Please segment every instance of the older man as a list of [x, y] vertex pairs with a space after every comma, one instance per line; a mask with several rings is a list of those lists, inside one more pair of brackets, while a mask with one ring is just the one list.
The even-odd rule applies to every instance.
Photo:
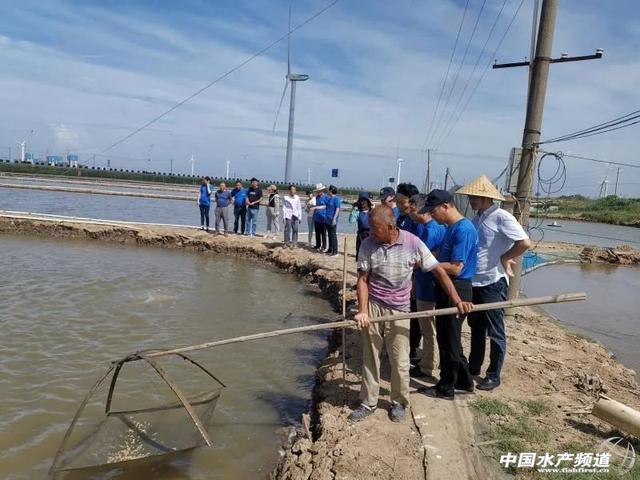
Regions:
[[370, 323], [369, 319], [409, 311], [413, 271], [415, 267], [432, 272], [461, 314], [471, 311], [472, 304], [461, 300], [448, 276], [421, 240], [414, 235], [397, 228], [395, 215], [390, 207], [383, 205], [374, 209], [370, 215], [370, 236], [362, 242], [357, 262], [358, 268], [357, 293], [359, 311], [355, 318], [362, 330], [363, 350], [363, 375], [360, 395], [361, 405], [348, 416], [351, 421], [359, 421], [371, 414], [376, 408], [379, 394], [380, 376], [380, 353], [384, 341], [391, 366], [391, 406], [390, 417], [393, 422], [403, 421], [409, 401], [409, 320], [375, 323]]
[[[507, 300], [508, 278], [513, 275], [512, 269], [515, 259], [531, 247], [531, 243], [524, 229], [511, 214], [499, 207], [493, 200], [501, 201], [505, 199], [486, 176], [482, 175], [460, 189], [456, 193], [468, 195], [472, 209], [478, 213], [472, 221], [478, 232], [478, 259], [476, 273], [472, 280], [473, 290], [473, 301], [477, 303], [499, 302]], [[490, 362], [484, 378], [477, 388], [483, 390], [492, 390], [500, 385], [500, 376], [506, 353], [506, 336], [503, 309], [470, 313], [468, 322], [471, 328], [471, 349], [469, 359], [469, 368], [472, 375], [480, 375], [485, 353], [487, 335], [490, 340]]]

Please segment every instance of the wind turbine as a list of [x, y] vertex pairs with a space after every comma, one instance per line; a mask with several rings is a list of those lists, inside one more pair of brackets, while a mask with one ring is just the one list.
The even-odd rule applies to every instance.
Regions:
[[285, 170], [285, 174], [284, 179], [286, 183], [291, 182], [292, 168], [293, 135], [294, 127], [295, 101], [296, 82], [309, 80], [309, 75], [305, 74], [291, 74], [291, 48], [290, 44], [291, 26], [291, 6], [289, 9], [289, 35], [287, 39], [287, 74], [285, 78], [285, 84], [277, 112], [272, 131], [275, 132], [280, 110], [290, 82], [291, 84], [289, 118]]
[[26, 160], [26, 141], [21, 141], [23, 142], [16, 141], [15, 143], [19, 145], [21, 148], [21, 155], [20, 159], [23, 164]]
[[195, 160], [193, 152], [192, 151], [190, 160], [191, 166], [191, 174], [192, 178], [194, 176]]

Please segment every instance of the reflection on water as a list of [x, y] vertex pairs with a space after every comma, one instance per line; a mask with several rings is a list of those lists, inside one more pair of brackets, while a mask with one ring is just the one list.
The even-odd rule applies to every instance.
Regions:
[[620, 267], [604, 265], [571, 265], [546, 266], [523, 277], [524, 292], [529, 296], [536, 296], [568, 291], [587, 291], [588, 301], [556, 305], [548, 305], [543, 308], [561, 320], [563, 324], [577, 331], [592, 337], [599, 341], [615, 354], [618, 359], [626, 366], [640, 372], [640, 318], [638, 314], [638, 301], [637, 296], [640, 289], [640, 267]]
[[[305, 293], [305, 287], [296, 279], [282, 272], [237, 259], [213, 258], [178, 251], [132, 248], [91, 243], [29, 239], [22, 237], [0, 236], [0, 271], [3, 282], [0, 291], [0, 323], [3, 327], [0, 363], [0, 390], [2, 394], [2, 414], [0, 418], [0, 478], [44, 478], [63, 434], [84, 394], [111, 361], [139, 349], [187, 345], [204, 341], [313, 323], [329, 313], [325, 301]], [[255, 478], [267, 473], [277, 459], [278, 428], [298, 421], [309, 402], [315, 364], [327, 345], [322, 335], [295, 335], [195, 352], [191, 355], [227, 384], [214, 415], [214, 448], [197, 450], [131, 469], [122, 468], [93, 472], [94, 478], [191, 478]]]

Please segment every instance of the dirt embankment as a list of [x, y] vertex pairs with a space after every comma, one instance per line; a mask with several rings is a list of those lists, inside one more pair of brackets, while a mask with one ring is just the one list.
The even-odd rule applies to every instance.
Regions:
[[[576, 388], [575, 384], [603, 385], [608, 395], [636, 409], [640, 408], [640, 393], [633, 372], [616, 362], [615, 358], [600, 345], [569, 332], [539, 309], [523, 308], [507, 319], [508, 349], [501, 387], [493, 392], [458, 395], [455, 402], [433, 400], [413, 391], [411, 413], [404, 423], [394, 424], [387, 417], [388, 383], [383, 383], [379, 408], [371, 417], [353, 426], [347, 420], [349, 408], [357, 404], [361, 363], [360, 337], [356, 329], [346, 329], [346, 386], [343, 385], [343, 367], [339, 331], [332, 335], [330, 353], [318, 368], [313, 409], [283, 448], [282, 459], [270, 475], [272, 479], [316, 480], [377, 478], [402, 479], [500, 478], [505, 473], [496, 462], [488, 459], [510, 448], [527, 447], [532, 451], [560, 453], [576, 445], [593, 445], [611, 435], [611, 427], [582, 412], [593, 403], [593, 397]], [[96, 240], [135, 245], [185, 249], [207, 253], [239, 255], [271, 263], [297, 274], [318, 285], [336, 308], [340, 304], [342, 283], [342, 258], [331, 258], [303, 249], [284, 249], [279, 242], [233, 236], [223, 237], [187, 228], [79, 224], [0, 217], [0, 233], [39, 235], [46, 237]], [[348, 257], [347, 295], [350, 304], [354, 301], [355, 263], [353, 256]], [[466, 327], [463, 335], [466, 352], [469, 346], [469, 333]], [[388, 378], [388, 365], [383, 361], [383, 378]], [[477, 408], [488, 401], [494, 410]], [[413, 389], [424, 384], [412, 380]]]

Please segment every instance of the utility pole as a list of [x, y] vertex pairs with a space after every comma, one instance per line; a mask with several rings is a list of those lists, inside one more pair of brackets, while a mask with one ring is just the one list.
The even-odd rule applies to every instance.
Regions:
[[173, 159], [170, 159], [170, 173], [172, 176], [173, 172]]
[[618, 188], [619, 176], [621, 168], [619, 167], [618, 166], [617, 170], [615, 186], [614, 195], [616, 195], [617, 197], [618, 192]]
[[431, 171], [430, 148], [427, 148], [426, 153], [427, 151], [427, 167], [425, 181], [424, 189], [425, 193], [429, 193], [431, 189]]
[[230, 161], [228, 160], [226, 160], [226, 175], [225, 177], [228, 181], [229, 177], [230, 165]]
[[403, 159], [399, 157], [397, 159], [397, 164], [396, 183], [396, 191], [400, 182], [401, 166], [403, 162]]
[[[526, 229], [528, 226], [537, 147], [540, 139], [549, 68], [551, 63], [561, 63], [602, 58], [603, 51], [599, 48], [594, 55], [575, 57], [570, 57], [564, 53], [559, 59], [552, 59], [551, 55], [557, 12], [558, 0], [542, 0], [535, 55], [530, 61], [505, 64], [495, 64], [493, 68], [502, 68], [526, 66], [531, 68], [527, 104], [526, 116], [522, 142], [522, 153], [518, 175], [516, 202], [514, 206], [514, 215]], [[509, 299], [518, 298], [522, 271], [522, 260], [518, 258], [513, 268], [514, 276], [510, 281], [509, 292]]]
[[448, 186], [449, 172], [449, 168], [447, 167], [446, 169], [444, 183], [444, 189], [445, 191], [448, 190]]

